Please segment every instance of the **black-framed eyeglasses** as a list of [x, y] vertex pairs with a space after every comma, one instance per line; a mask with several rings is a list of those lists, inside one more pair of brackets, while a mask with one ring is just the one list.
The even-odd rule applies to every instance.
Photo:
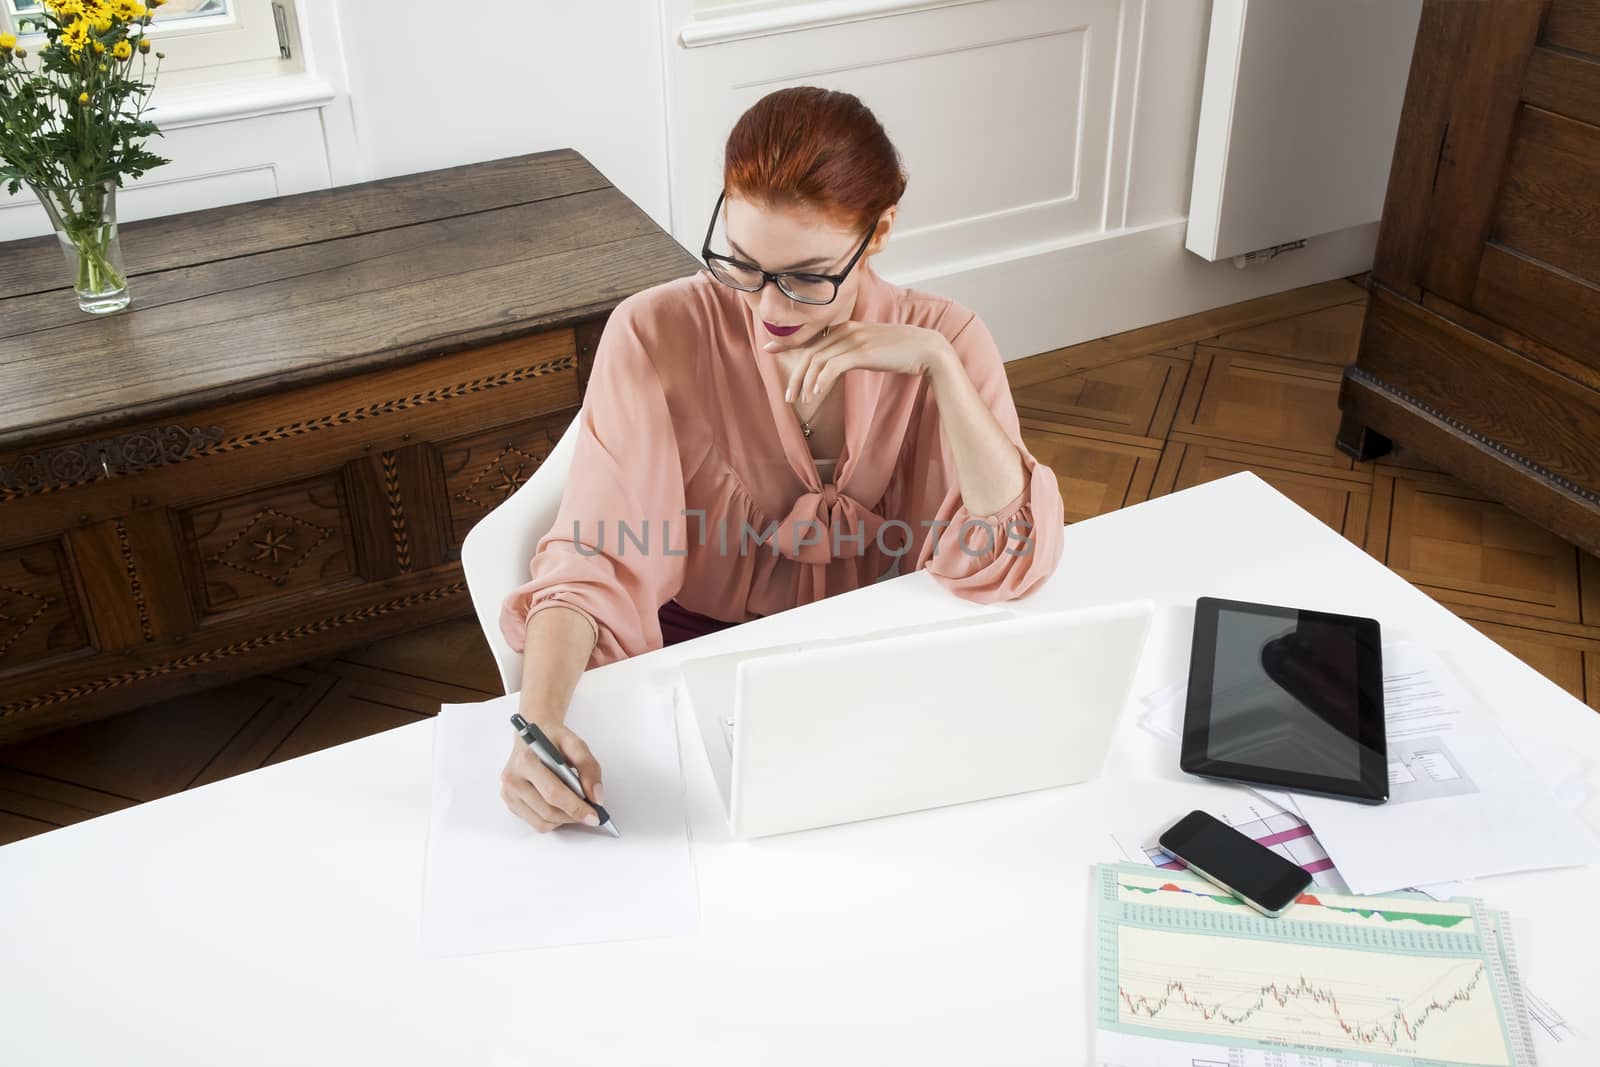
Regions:
[[702, 248], [701, 256], [713, 276], [722, 283], [745, 292], [759, 292], [770, 279], [785, 295], [798, 302], [821, 305], [831, 303], [836, 297], [839, 286], [848, 275], [865, 250], [876, 230], [876, 225], [870, 230], [843, 270], [836, 274], [796, 271], [768, 272], [761, 268], [730, 256], [712, 252], [709, 243], [725, 197], [724, 189], [714, 209]]

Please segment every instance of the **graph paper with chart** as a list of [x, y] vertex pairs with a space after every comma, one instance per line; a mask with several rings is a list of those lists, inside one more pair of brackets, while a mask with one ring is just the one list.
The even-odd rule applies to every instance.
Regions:
[[1106, 1067], [1364, 1067], [1535, 1067], [1515, 957], [1504, 916], [1470, 900], [1436, 901], [1413, 895], [1353, 896], [1316, 887], [1276, 920], [1261, 916], [1221, 889], [1187, 872], [1153, 870], [1136, 864], [1101, 864], [1095, 869], [1098, 937], [1097, 1061]]

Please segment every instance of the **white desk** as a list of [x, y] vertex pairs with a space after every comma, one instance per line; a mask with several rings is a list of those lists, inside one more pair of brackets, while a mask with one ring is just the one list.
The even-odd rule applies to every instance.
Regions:
[[[419, 921], [433, 722], [417, 723], [0, 848], [0, 1063], [8, 1064], [589, 1064], [1078, 1064], [1090, 1061], [1093, 959], [1088, 865], [1121, 858], [1107, 832], [1131, 814], [1157, 821], [1234, 791], [1183, 777], [1158, 741], [1136, 725], [1136, 697], [1125, 711], [1104, 777], [1094, 783], [741, 844], [728, 841], [705, 755], [691, 722], [679, 723], [701, 904], [697, 936], [425, 961], [420, 954]], [[1206, 594], [1368, 614], [1432, 641], [1471, 669], [1470, 683], [1509, 720], [1508, 733], [1584, 755], [1592, 795], [1600, 793], [1600, 717], [1398, 578], [1251, 474], [1243, 473], [1068, 527], [1060, 571], [1017, 610], [1054, 610], [1144, 596], [1179, 605]], [[1483, 879], [1471, 889], [1515, 913], [1526, 981], [1594, 1034], [1600, 1027], [1580, 1010], [1600, 986], [1600, 872], [1589, 868]], [[624, 684], [688, 654], [980, 611], [916, 574], [602, 669], [608, 684]], [[1135, 696], [1185, 674], [1189, 636], [1188, 617], [1154, 631]], [[1561, 1062], [1594, 1064], [1598, 1044], [1562, 1046]]]

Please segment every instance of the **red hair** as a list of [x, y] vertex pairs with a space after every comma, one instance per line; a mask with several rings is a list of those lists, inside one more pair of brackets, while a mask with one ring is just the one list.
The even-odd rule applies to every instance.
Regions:
[[817, 212], [838, 228], [864, 232], [889, 207], [898, 203], [908, 182], [897, 151], [874, 114], [855, 95], [808, 85], [780, 89], [761, 98], [739, 118], [726, 140], [723, 187], [729, 195], [771, 207], [800, 206]]

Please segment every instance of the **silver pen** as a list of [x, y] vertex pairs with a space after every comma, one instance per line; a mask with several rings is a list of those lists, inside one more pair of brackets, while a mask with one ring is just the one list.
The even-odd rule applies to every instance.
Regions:
[[589, 800], [584, 792], [576, 768], [566, 761], [557, 748], [539, 728], [526, 720], [518, 713], [511, 716], [510, 721], [541, 762], [562, 780], [575, 794], [593, 807], [598, 818], [600, 827], [615, 837], [621, 836], [604, 807]]

